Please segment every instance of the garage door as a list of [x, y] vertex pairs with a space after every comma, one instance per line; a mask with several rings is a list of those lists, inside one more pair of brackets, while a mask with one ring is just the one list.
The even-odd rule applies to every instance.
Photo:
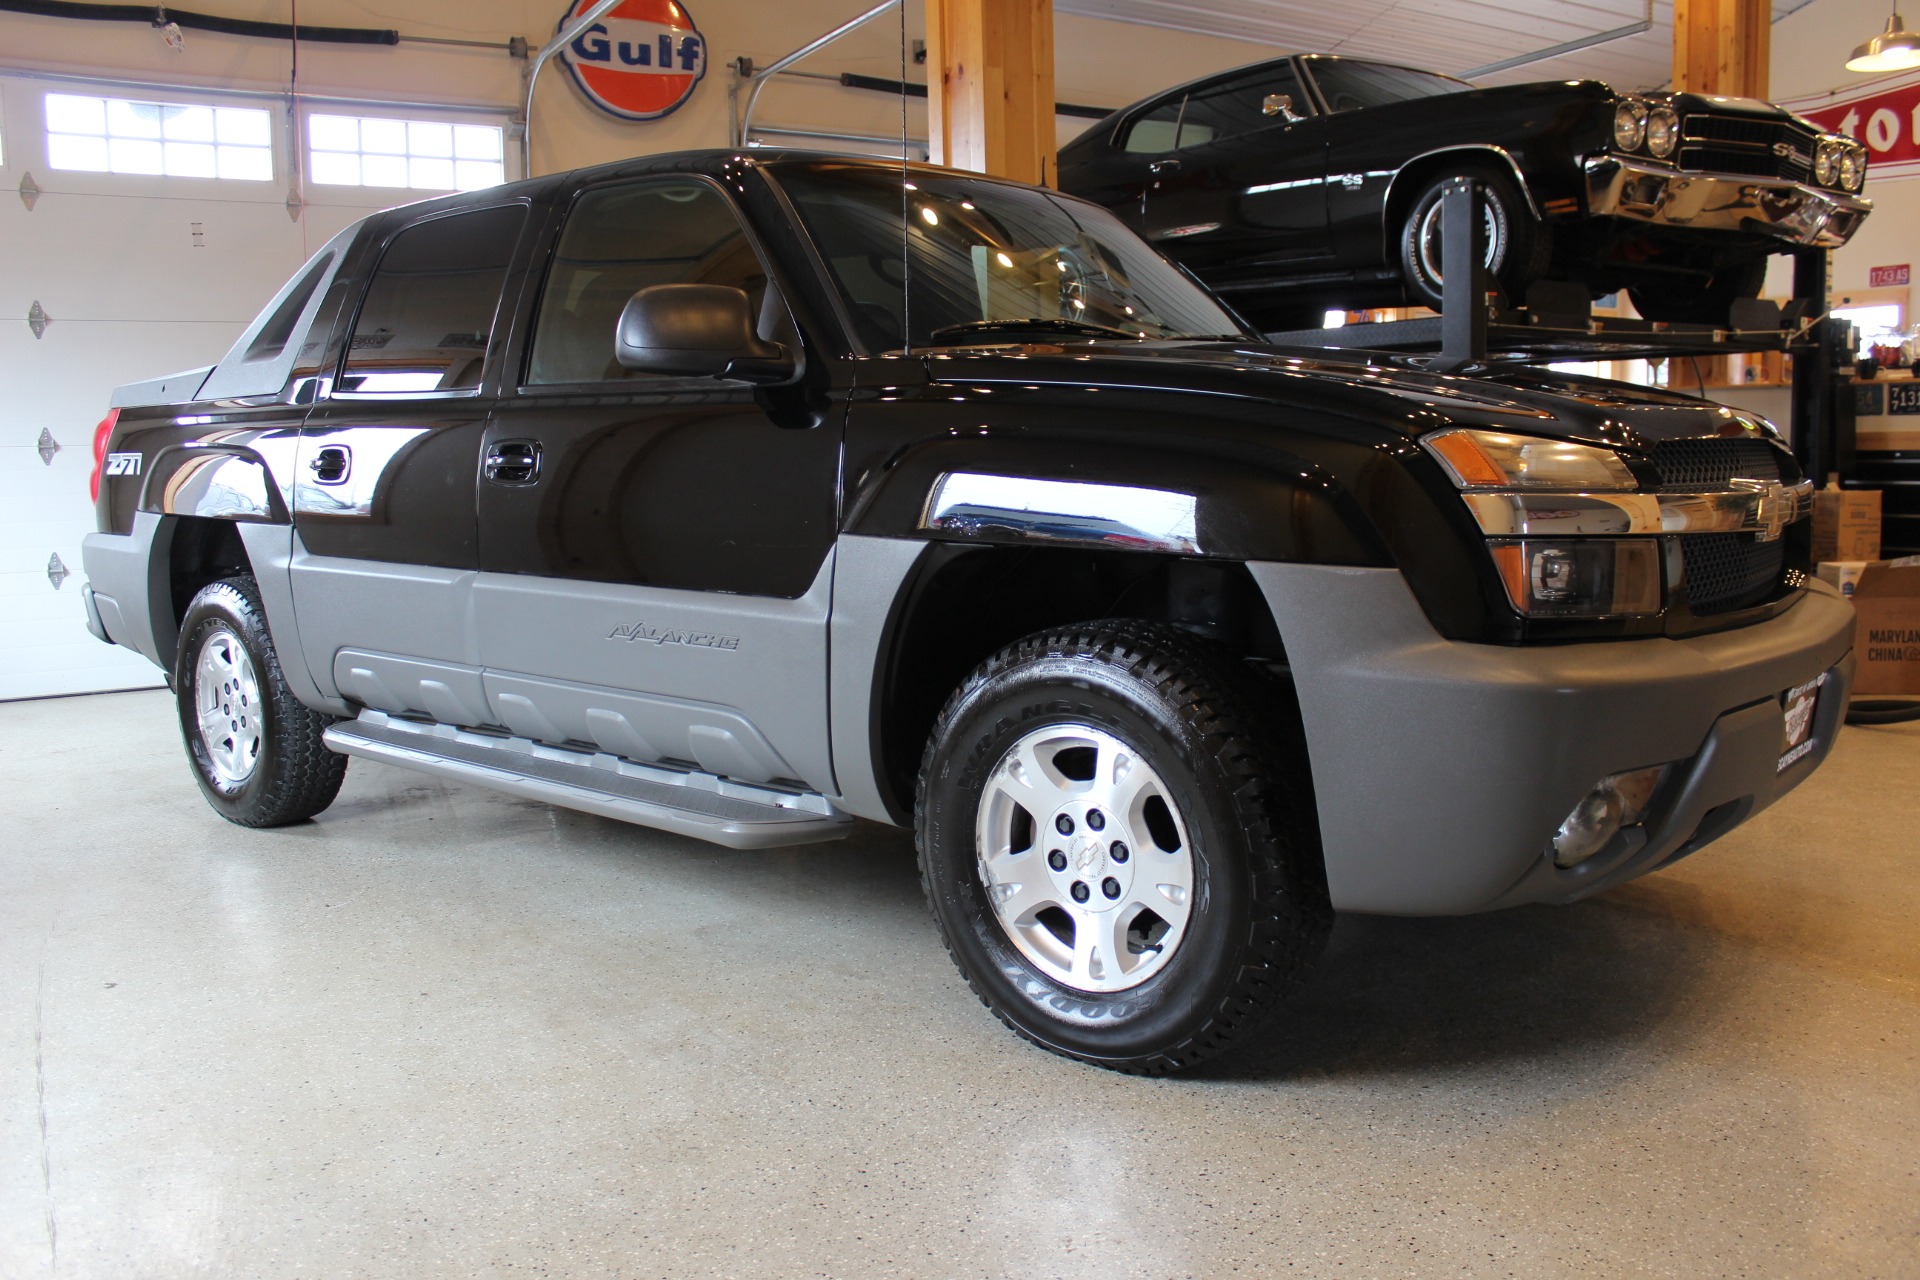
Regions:
[[[504, 177], [504, 115], [397, 113], [304, 99], [297, 114], [281, 98], [58, 79], [7, 78], [0, 85], [0, 372], [0, 699], [143, 687], [161, 683], [159, 670], [129, 651], [101, 644], [86, 633], [80, 597], [80, 539], [94, 528], [89, 486], [92, 434], [116, 385], [214, 362], [291, 272], [341, 228], [371, 210], [459, 187], [489, 185]], [[296, 188], [291, 161], [298, 138], [306, 180]]]

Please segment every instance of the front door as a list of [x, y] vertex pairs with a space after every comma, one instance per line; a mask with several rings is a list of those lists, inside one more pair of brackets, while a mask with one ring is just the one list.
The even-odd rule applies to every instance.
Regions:
[[718, 284], [744, 289], [759, 310], [762, 336], [799, 348], [786, 308], [727, 193], [705, 177], [680, 176], [615, 182], [583, 190], [566, 214], [549, 262], [516, 386], [504, 395], [486, 432], [478, 490], [480, 574], [473, 593], [476, 631], [493, 718], [520, 735], [757, 782], [797, 781], [822, 791], [832, 787], [826, 731], [826, 642], [843, 398], [722, 379], [671, 377], [626, 371], [615, 358], [614, 332], [623, 308], [638, 289], [661, 283]]
[[343, 360], [328, 395], [308, 414], [294, 471], [294, 519], [300, 541], [290, 571], [300, 628], [317, 680], [351, 700], [386, 711], [415, 712], [460, 725], [489, 724], [468, 623], [469, 597], [479, 553], [473, 497], [475, 472], [490, 401], [482, 392], [484, 366], [513, 256], [527, 220], [526, 206], [515, 203], [430, 217], [401, 230], [384, 249], [356, 313]]
[[1154, 171], [1146, 193], [1144, 225], [1146, 236], [1210, 282], [1262, 275], [1273, 265], [1312, 259], [1328, 253], [1325, 128], [1289, 60], [1198, 88], [1190, 93], [1178, 121], [1177, 148], [1153, 161]]

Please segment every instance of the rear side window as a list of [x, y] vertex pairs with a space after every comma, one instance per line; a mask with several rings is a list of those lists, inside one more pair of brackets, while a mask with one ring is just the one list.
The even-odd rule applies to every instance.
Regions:
[[1178, 129], [1184, 97], [1176, 97], [1135, 117], [1129, 122], [1122, 146], [1126, 152], [1138, 154], [1156, 154], [1174, 150], [1178, 144]]
[[402, 231], [388, 246], [370, 283], [352, 334], [337, 391], [351, 394], [382, 395], [477, 389], [509, 264], [525, 218], [524, 206], [513, 205], [430, 219]]
[[[565, 223], [543, 291], [527, 376], [528, 385], [552, 385], [662, 376], [623, 369], [614, 357], [614, 341], [618, 318], [635, 292], [652, 285], [674, 283], [725, 285], [745, 290], [757, 314], [769, 307], [766, 273], [729, 201], [714, 187], [702, 181], [669, 178], [590, 190], [576, 202]], [[762, 332], [778, 321], [762, 314]]]

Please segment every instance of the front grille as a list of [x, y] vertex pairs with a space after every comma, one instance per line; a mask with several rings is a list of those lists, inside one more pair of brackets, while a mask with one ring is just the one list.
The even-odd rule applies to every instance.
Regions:
[[1681, 539], [1688, 604], [1694, 615], [1709, 615], [1753, 607], [1765, 602], [1780, 583], [1785, 567], [1785, 546], [1783, 541], [1759, 542], [1753, 534], [1696, 534]]
[[[1817, 134], [1794, 122], [1757, 119], [1751, 117], [1692, 113], [1684, 119], [1682, 145], [1677, 158], [1681, 169], [1781, 179], [1799, 182], [1810, 179]], [[1779, 154], [1783, 143], [1786, 154]]]
[[[1695, 615], [1711, 615], [1753, 607], [1765, 602], [1777, 590], [1786, 569], [1785, 539], [1762, 542], [1753, 534], [1691, 534], [1681, 539], [1686, 597]], [[1664, 492], [1727, 490], [1732, 479], [1779, 480], [1784, 478], [1778, 450], [1764, 439], [1693, 438], [1659, 442], [1650, 452]]]
[[1689, 438], [1659, 442], [1651, 450], [1651, 459], [1659, 474], [1661, 491], [1724, 490], [1735, 477], [1761, 480], [1783, 479], [1778, 451], [1767, 441], [1760, 439]]

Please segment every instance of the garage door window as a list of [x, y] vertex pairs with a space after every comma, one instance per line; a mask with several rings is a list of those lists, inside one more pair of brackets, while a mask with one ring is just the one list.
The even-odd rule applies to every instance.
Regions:
[[271, 116], [267, 110], [50, 93], [45, 96], [48, 162], [53, 169], [123, 174], [267, 181], [273, 178]]
[[504, 132], [502, 127], [430, 121], [315, 114], [308, 118], [309, 176], [314, 183], [436, 190], [469, 190], [504, 182]]

